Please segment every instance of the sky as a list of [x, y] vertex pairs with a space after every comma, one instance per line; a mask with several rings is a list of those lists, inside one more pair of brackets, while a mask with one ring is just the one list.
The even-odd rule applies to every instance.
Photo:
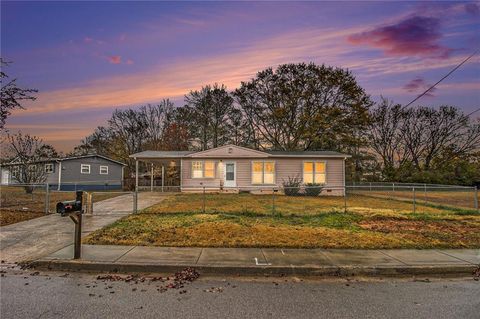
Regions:
[[[47, 2], [1, 1], [1, 57], [12, 63], [3, 70], [21, 86], [38, 89], [37, 100], [25, 104], [26, 109], [15, 111], [7, 121], [6, 128], [12, 132], [19, 131], [36, 135], [61, 151], [68, 152], [99, 125], [104, 125], [114, 109], [139, 106], [169, 98], [178, 106], [183, 105], [184, 94], [208, 84], [224, 83], [230, 91], [253, 77], [258, 71], [284, 63], [312, 62], [350, 69], [359, 83], [376, 102], [382, 95], [398, 103], [408, 103], [480, 47], [480, 2], [334, 1], [286, 2], [216, 1], [172, 2], [84, 1]], [[468, 113], [480, 107], [480, 54], [478, 54], [415, 104], [428, 106], [455, 105]]]

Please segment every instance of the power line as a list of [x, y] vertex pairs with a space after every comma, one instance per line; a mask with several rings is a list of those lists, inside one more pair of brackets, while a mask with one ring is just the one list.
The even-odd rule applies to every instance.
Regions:
[[480, 108], [477, 109], [468, 114], [467, 113], [467, 117], [468, 117], [479, 111], [480, 111]]
[[[458, 65], [449, 72], [438, 81], [421, 94], [419, 95], [409, 103], [403, 107], [405, 107], [405, 108], [409, 106], [422, 97], [435, 87], [437, 85], [450, 75], [465, 63], [476, 54], [480, 51], [478, 49], [474, 52], [464, 60]], [[472, 114], [476, 112], [475, 110]]]

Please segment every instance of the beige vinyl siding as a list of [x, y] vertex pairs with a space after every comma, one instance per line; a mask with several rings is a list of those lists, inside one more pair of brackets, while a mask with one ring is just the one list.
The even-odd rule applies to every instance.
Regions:
[[223, 178], [223, 172], [220, 171], [219, 162], [218, 160], [206, 159], [206, 160], [215, 162], [215, 178], [192, 178], [192, 161], [202, 161], [205, 159], [182, 159], [182, 187], [186, 188], [191, 187], [203, 187], [201, 186], [210, 187], [220, 187], [220, 183]]
[[[343, 158], [276, 158], [272, 157], [268, 158], [242, 158], [228, 157], [221, 161], [236, 161], [236, 179], [237, 187], [257, 187], [262, 185], [254, 185], [251, 183], [252, 177], [252, 161], [258, 160], [261, 161], [275, 161], [275, 181], [277, 186], [282, 186], [283, 181], [288, 180], [288, 177], [294, 177], [303, 178], [303, 163], [306, 161], [324, 161], [326, 164], [326, 187], [342, 187], [344, 183], [343, 176], [343, 168], [344, 162]], [[184, 159], [182, 169], [182, 184], [184, 188], [193, 187], [201, 187], [201, 183], [207, 187], [221, 187], [223, 179], [223, 165], [219, 166], [220, 160], [215, 160], [215, 178], [198, 178], [192, 179], [191, 176], [192, 161], [205, 159], [196, 158], [194, 159]]]

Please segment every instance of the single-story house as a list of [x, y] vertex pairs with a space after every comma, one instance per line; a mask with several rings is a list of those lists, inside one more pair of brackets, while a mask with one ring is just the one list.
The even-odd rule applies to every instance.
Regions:
[[137, 168], [136, 172], [138, 177], [138, 163], [142, 162], [153, 165], [171, 166], [177, 166], [180, 173], [179, 184], [181, 191], [203, 191], [203, 187], [209, 191], [271, 191], [275, 188], [281, 190], [285, 181], [294, 178], [298, 179], [303, 184], [314, 183], [323, 185], [322, 194], [333, 195], [343, 195], [345, 183], [345, 159], [351, 156], [332, 151], [261, 151], [233, 145], [227, 145], [203, 151], [145, 151], [129, 156], [135, 159]]
[[[102, 190], [121, 189], [123, 184], [123, 173], [125, 164], [101, 155], [87, 155], [83, 156], [69, 157], [63, 158], [47, 159], [30, 163], [37, 166], [41, 166], [45, 173], [45, 183], [48, 183], [51, 189], [62, 190]], [[1, 165], [1, 185], [14, 185], [20, 183], [14, 178], [22, 167], [14, 159], [12, 162]]]

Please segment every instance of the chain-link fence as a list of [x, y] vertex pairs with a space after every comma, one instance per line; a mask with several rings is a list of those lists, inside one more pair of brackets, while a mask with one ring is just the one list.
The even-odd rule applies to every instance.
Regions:
[[[478, 191], [475, 187], [423, 184], [379, 183], [364, 183], [352, 185], [333, 187], [313, 186], [281, 187], [238, 187], [230, 188], [206, 187], [194, 187], [165, 186], [152, 189], [165, 193], [191, 193], [184, 201], [159, 209], [171, 212], [242, 213], [297, 215], [311, 215], [328, 212], [344, 212], [381, 213], [385, 212], [426, 213], [442, 211], [454, 211], [461, 214], [479, 213]], [[55, 185], [2, 185], [0, 191], [0, 210], [6, 212], [25, 212], [39, 214], [53, 213], [57, 202], [75, 199], [75, 191], [80, 189], [72, 183], [72, 190], [59, 190]], [[113, 190], [86, 190], [84, 194], [84, 209], [87, 214], [118, 213], [131, 213], [139, 211], [138, 200], [144, 192], [133, 192]], [[144, 190], [153, 190], [146, 187]]]
[[[43, 214], [47, 214], [54, 213], [58, 202], [72, 200], [76, 199], [76, 191], [84, 191], [83, 201], [85, 213], [90, 214], [96, 212], [103, 213], [112, 211], [130, 213], [134, 212], [134, 192], [128, 192], [114, 188], [107, 184], [96, 185], [92, 183], [63, 183], [61, 188], [57, 185], [45, 184], [13, 184], [0, 186], [0, 211], [6, 213], [21, 213], [30, 214], [34, 217]], [[121, 205], [112, 201], [114, 197], [126, 196], [127, 197]]]
[[[230, 212], [293, 215], [297, 214], [304, 215], [315, 214], [327, 212], [339, 212], [386, 213], [391, 212], [414, 213], [426, 213], [442, 211], [455, 211], [459, 213], [478, 213], [478, 190], [474, 187], [455, 186], [447, 185], [385, 183], [371, 184], [362, 184], [333, 187], [311, 186], [285, 187], [241, 187], [220, 189], [216, 187], [184, 187], [180, 190], [184, 193], [190, 193], [187, 200], [165, 209], [178, 212], [201, 212], [205, 213]], [[231, 194], [236, 194], [236, 196], [227, 196]]]

